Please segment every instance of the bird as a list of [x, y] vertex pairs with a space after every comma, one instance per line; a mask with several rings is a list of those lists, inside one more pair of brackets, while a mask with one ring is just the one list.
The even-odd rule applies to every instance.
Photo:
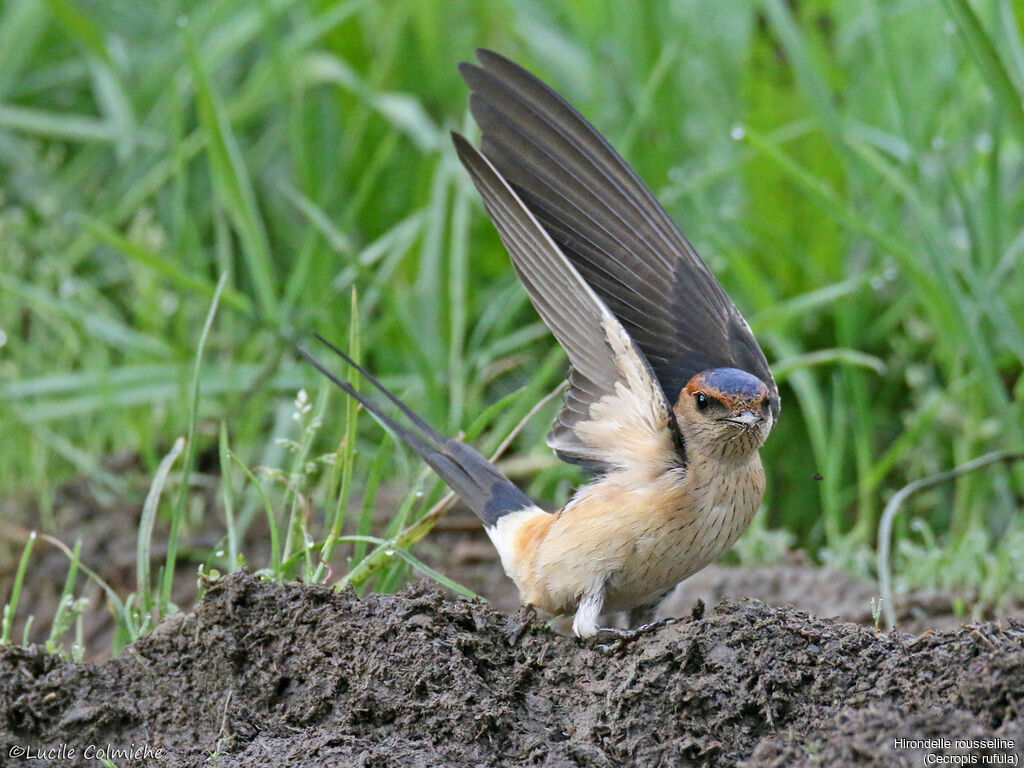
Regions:
[[369, 381], [399, 412], [354, 389], [302, 348], [303, 355], [413, 449], [479, 517], [523, 603], [552, 616], [572, 618], [572, 631], [582, 639], [629, 631], [599, 626], [603, 614], [650, 604], [687, 577], [719, 558], [748, 526], [763, 500], [766, 480], [759, 453], [780, 414], [780, 395], [764, 354], [744, 318], [699, 255], [633, 169], [576, 109], [534, 74], [496, 52], [478, 48], [478, 63], [461, 63], [458, 68], [470, 91], [470, 111], [482, 135], [479, 149], [459, 132], [451, 132], [455, 151], [474, 184], [532, 304], [568, 356], [567, 387], [547, 443], [561, 460], [580, 465], [589, 477], [556, 512], [545, 511], [470, 445], [439, 433], [367, 371], [325, 338], [317, 337]]

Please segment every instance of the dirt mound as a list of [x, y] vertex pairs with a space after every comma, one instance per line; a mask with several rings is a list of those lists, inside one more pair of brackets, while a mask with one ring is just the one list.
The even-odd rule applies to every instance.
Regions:
[[[752, 597], [772, 605], [790, 605], [819, 617], [833, 618], [873, 627], [872, 599], [879, 596], [878, 584], [861, 581], [833, 568], [816, 566], [803, 562], [759, 566], [709, 566], [680, 583], [658, 607], [657, 616], [661, 618], [687, 615], [695, 602], [701, 599], [709, 608], [730, 597]], [[952, 609], [958, 596], [966, 606], [974, 602], [971, 595], [960, 595], [940, 589], [917, 589], [908, 593], [896, 594], [894, 606], [898, 630], [918, 635], [928, 630], [956, 629], [972, 617], [957, 616]], [[998, 617], [1024, 618], [1024, 613], [1018, 604], [1010, 603]], [[975, 615], [975, 619], [996, 617]]]
[[[399, 594], [360, 598], [316, 586], [268, 584], [238, 573], [216, 582], [193, 614], [178, 616], [103, 665], [69, 663], [35, 647], [0, 649], [0, 764], [20, 765], [28, 750], [62, 750], [25, 765], [87, 765], [87, 750], [109, 749], [113, 764], [177, 766], [511, 766], [723, 766], [920, 765], [926, 754], [1017, 755], [1024, 738], [1024, 624], [1010, 620], [920, 636], [885, 634], [747, 600], [723, 602], [712, 612], [672, 623], [629, 644], [601, 647], [556, 635], [520, 614], [503, 615], [480, 603], [452, 599], [431, 585], [418, 584]], [[134, 746], [137, 760], [123, 754]]]

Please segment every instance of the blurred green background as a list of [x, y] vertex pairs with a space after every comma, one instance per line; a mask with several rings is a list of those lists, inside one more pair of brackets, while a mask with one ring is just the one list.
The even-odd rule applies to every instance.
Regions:
[[[476, 444], [491, 449], [564, 373], [564, 357], [533, 312], [449, 142], [449, 129], [471, 130], [465, 88], [455, 68], [479, 46], [496, 49], [539, 74], [577, 106], [639, 171], [745, 313], [776, 371], [783, 395], [782, 418], [762, 452], [769, 478], [764, 510], [740, 554], [767, 558], [782, 542], [869, 577], [880, 509], [897, 488], [989, 451], [1024, 446], [1024, 165], [1022, 3], [912, 0], [534, 1], [303, 2], [288, 0], [133, 3], [96, 0], [6, 1], [0, 13], [0, 471], [4, 516], [62, 537], [55, 501], [61, 483], [82, 477], [101, 501], [139, 506], [162, 458], [195, 418], [188, 482], [196, 489], [219, 488], [218, 434], [247, 467], [280, 467], [285, 483], [267, 483], [267, 499], [281, 522], [307, 501], [306, 536], [319, 539], [339, 505], [363, 533], [390, 534], [424, 512], [441, 488], [367, 417], [333, 459], [354, 412], [295, 356], [294, 343], [317, 331], [344, 345], [352, 334], [352, 289], [357, 291], [361, 359], [435, 425], [453, 434], [470, 428]], [[1024, 591], [1023, 470], [1000, 465], [913, 496], [897, 524], [897, 568], [903, 583], [969, 588], [990, 604]], [[519, 434], [503, 465], [534, 497], [555, 506], [581, 477], [553, 459], [543, 443], [554, 402]], [[223, 520], [223, 498], [237, 503], [241, 529], [264, 509], [236, 470], [232, 489], [188, 506], [181, 525]], [[201, 332], [220, 276], [226, 281], [206, 343], [196, 402], [192, 382]], [[403, 519], [381, 532], [360, 507], [387, 507], [387, 496]], [[296, 392], [305, 386], [315, 415], [292, 420]], [[138, 454], [135, 483], [108, 458]], [[22, 542], [10, 537], [5, 552], [16, 557]], [[219, 549], [210, 562], [232, 568]], [[173, 516], [171, 492], [159, 514]]]

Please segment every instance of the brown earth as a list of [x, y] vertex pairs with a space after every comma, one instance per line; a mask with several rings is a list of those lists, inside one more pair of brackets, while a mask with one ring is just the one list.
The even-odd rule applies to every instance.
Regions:
[[[986, 748], [895, 747], [895, 739], [1005, 739], [1014, 746], [988, 749], [988, 755], [1018, 757], [1023, 737], [1020, 707], [1024, 694], [1024, 625], [1011, 619], [960, 629], [950, 593], [916, 592], [899, 598], [899, 627], [923, 635], [887, 634], [802, 613], [871, 625], [870, 601], [877, 587], [795, 558], [764, 568], [711, 566], [688, 580], [662, 606], [658, 615], [686, 617], [630, 644], [605, 649], [524, 624], [524, 614], [507, 615], [420, 584], [396, 596], [357, 597], [318, 587], [269, 585], [238, 574], [220, 581], [192, 614], [178, 615], [110, 661], [112, 623], [94, 582], [84, 582], [86, 655], [98, 664], [73, 664], [34, 648], [0, 648], [0, 766], [91, 765], [96, 748], [167, 750], [160, 758], [129, 759], [112, 754], [112, 765], [222, 766], [331, 765], [397, 766], [640, 765], [775, 766], [920, 765], [927, 754], [973, 754], [978, 765]], [[137, 504], [101, 504], [81, 482], [61, 487], [53, 512], [64, 540], [83, 539], [82, 558], [123, 595], [134, 587]], [[466, 511], [454, 510], [418, 547], [417, 556], [510, 613], [518, 601], [477, 521]], [[67, 568], [67, 558], [53, 547], [37, 541], [13, 633], [20, 638], [26, 614], [38, 616], [30, 637], [45, 638]], [[196, 564], [206, 558], [221, 534], [216, 514], [187, 534], [174, 593], [178, 605], [193, 605]], [[0, 585], [8, 580], [33, 516], [28, 507], [8, 501], [0, 506]], [[244, 545], [247, 553], [265, 550], [265, 536], [257, 524]], [[705, 616], [692, 618], [698, 599], [709, 606]], [[153, 546], [154, 569], [165, 554]]]
[[[5, 765], [84, 765], [87, 748], [167, 750], [162, 756], [135, 760], [112, 755], [113, 765], [322, 766], [836, 766], [921, 765], [927, 753], [1018, 758], [1024, 738], [1024, 624], [1013, 619], [917, 636], [885, 633], [751, 600], [724, 599], [713, 611], [678, 620], [632, 642], [604, 647], [557, 635], [520, 613], [506, 615], [478, 602], [453, 599], [429, 584], [416, 584], [396, 595], [355, 596], [319, 586], [269, 584], [239, 573], [216, 581], [193, 613], [175, 616], [113, 659], [100, 665], [71, 663], [32, 646], [0, 649], [0, 761]], [[966, 748], [897, 747], [897, 739], [975, 740]], [[53, 759], [27, 760], [24, 750], [52, 750]]]
[[[659, 617], [688, 615], [696, 599], [711, 607], [724, 598], [754, 597], [771, 605], [792, 605], [820, 617], [832, 617], [872, 626], [871, 599], [879, 594], [875, 584], [860, 581], [837, 570], [816, 566], [796, 552], [786, 562], [758, 567], [710, 566], [684, 582], [659, 610]], [[81, 479], [62, 485], [56, 492], [53, 511], [54, 527], [68, 547], [78, 540], [82, 541], [81, 560], [122, 597], [135, 590], [137, 533], [142, 502], [98, 499], [88, 481]], [[475, 516], [468, 509], [454, 508], [416, 548], [419, 559], [477, 593], [499, 610], [514, 611], [519, 607], [517, 590], [503, 572], [495, 552]], [[36, 617], [29, 630], [29, 641], [44, 642], [50, 630], [49, 621], [57, 609], [68, 566], [67, 555], [41, 538], [35, 544], [11, 637], [22, 638], [28, 616]], [[980, 611], [975, 596], [936, 590], [919, 590], [896, 596], [897, 628], [917, 634], [928, 629], [952, 629], [971, 618], [996, 618]], [[200, 563], [208, 562], [225, 529], [213, 494], [207, 490], [202, 506], [210, 511], [195, 525], [183, 527], [172, 599], [185, 609], [194, 604], [197, 592], [196, 571]], [[28, 531], [40, 524], [32, 504], [14, 499], [0, 500], [0, 601], [5, 603]], [[86, 659], [99, 662], [112, 655], [114, 624], [102, 590], [94, 580], [80, 577], [76, 597], [83, 597], [89, 606], [83, 617], [83, 642]], [[264, 518], [258, 514], [241, 545], [253, 568], [264, 567], [269, 538]], [[152, 573], [158, 573], [166, 555], [166, 524], [158, 520], [150, 552]], [[127, 470], [119, 474], [137, 493], [127, 494], [133, 498], [144, 496], [148, 476]], [[340, 546], [332, 562], [334, 574], [345, 572], [349, 550]], [[382, 511], [374, 530], [381, 530], [387, 522], [388, 488], [379, 495]], [[1024, 617], [1020, 605], [1004, 605], [999, 616]], [[974, 615], [957, 615], [953, 609], [955, 603], [975, 607]], [[121, 459], [132, 470], [132, 456]], [[356, 533], [351, 520], [345, 533]], [[203, 488], [216, 487], [211, 480]]]

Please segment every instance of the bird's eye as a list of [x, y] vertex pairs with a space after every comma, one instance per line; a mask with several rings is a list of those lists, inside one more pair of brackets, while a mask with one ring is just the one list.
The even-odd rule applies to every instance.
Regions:
[[707, 409], [710, 403], [710, 399], [708, 397], [704, 392], [698, 392], [695, 396], [696, 407], [699, 411], [703, 411]]

